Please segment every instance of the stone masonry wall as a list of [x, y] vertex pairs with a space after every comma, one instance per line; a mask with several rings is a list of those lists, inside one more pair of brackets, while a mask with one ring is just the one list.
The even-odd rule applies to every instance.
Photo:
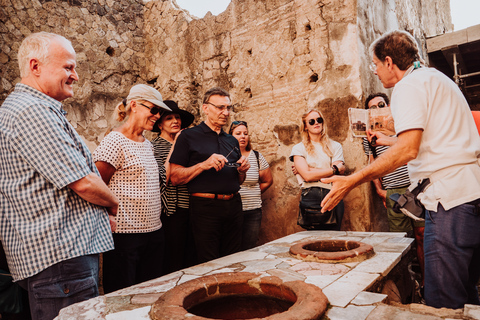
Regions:
[[[292, 146], [300, 141], [299, 129], [301, 114], [312, 108], [318, 108], [324, 113], [331, 138], [343, 144], [346, 162], [351, 172], [366, 165], [360, 144], [349, 137], [347, 119], [347, 108], [361, 105], [362, 95], [356, 41], [356, 6], [354, 1], [259, 1], [233, 1], [226, 11], [217, 16], [208, 15], [202, 19], [193, 19], [171, 1], [152, 1], [147, 4], [147, 10], [145, 36], [148, 48], [159, 48], [155, 52], [147, 55], [156, 57], [147, 61], [148, 80], [155, 80], [162, 93], [179, 101], [180, 106], [196, 111], [201, 103], [202, 93], [210, 87], [219, 85], [229, 90], [235, 107], [231, 120], [247, 120], [254, 145], [267, 159], [271, 165], [275, 184], [264, 194], [264, 208], [262, 240], [268, 240], [300, 230], [296, 223], [300, 190], [297, 182], [291, 171], [291, 163], [288, 159]], [[370, 221], [367, 186], [363, 186], [350, 194], [345, 201], [346, 211], [344, 229], [368, 230], [375, 228]]]
[[64, 36], [71, 41], [77, 54], [77, 70], [80, 80], [74, 87], [74, 97], [64, 101], [67, 113], [67, 118], [84, 139], [92, 151], [103, 138], [105, 131], [113, 125], [111, 117], [114, 107], [128, 92], [133, 83], [144, 82], [145, 64], [143, 25], [144, 6], [142, 0], [0, 0], [0, 86], [0, 104], [13, 89], [14, 84], [20, 81], [16, 54], [21, 42], [29, 33], [44, 31], [57, 33]]
[[[0, 0], [0, 86], [0, 103], [19, 81], [16, 52], [21, 41], [29, 33], [43, 30], [59, 33], [71, 40], [77, 53], [80, 81], [75, 88], [75, 97], [65, 101], [68, 118], [93, 150], [109, 129], [117, 125], [111, 118], [114, 107], [135, 83], [147, 83], [159, 89], [165, 99], [174, 99], [184, 108], [196, 115], [196, 124], [204, 118], [200, 110], [203, 93], [212, 86], [221, 86], [230, 91], [235, 108], [230, 120], [244, 120], [248, 122], [253, 146], [265, 156], [272, 168], [275, 184], [265, 193], [261, 240], [265, 242], [301, 230], [296, 224], [300, 189], [291, 171], [291, 163], [288, 159], [292, 146], [300, 141], [300, 117], [306, 111], [316, 107], [324, 114], [330, 137], [342, 144], [349, 174], [363, 168], [367, 162], [359, 139], [354, 139], [348, 129], [347, 112], [348, 107], [362, 107], [365, 95], [372, 91], [384, 91], [380, 83], [369, 70], [368, 45], [382, 33], [399, 26], [412, 32], [422, 42], [425, 35], [451, 29], [448, 0], [426, 0], [419, 4], [412, 0], [261, 0], [233, 0], [226, 11], [216, 16], [209, 14], [201, 19], [192, 16], [176, 4], [175, 0], [123, 0], [119, 1], [109, 0]], [[384, 209], [368, 183], [351, 191], [345, 200], [344, 230], [387, 231]]]

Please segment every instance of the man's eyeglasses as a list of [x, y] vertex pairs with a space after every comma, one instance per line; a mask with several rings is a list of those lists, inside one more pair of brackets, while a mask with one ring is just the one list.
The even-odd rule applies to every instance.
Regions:
[[314, 125], [316, 121], [319, 124], [323, 124], [323, 118], [321, 117], [317, 117], [319, 118], [313, 119], [308, 120], [308, 124], [310, 125]]
[[[232, 162], [229, 162], [225, 163], [225, 166], [230, 167], [239, 167], [240, 165], [240, 163]], [[225, 157], [228, 161], [228, 156], [235, 150], [236, 150], [240, 153], [239, 149], [236, 147], [234, 147]]]
[[372, 62], [369, 66], [370, 70], [373, 72], [375, 72], [377, 68], [376, 64]]
[[226, 110], [229, 112], [231, 112], [233, 107], [232, 105], [222, 105], [218, 106], [210, 102], [206, 102], [206, 104], [209, 104], [213, 106], [218, 109], [218, 110], [222, 112]]
[[149, 109], [150, 109], [150, 113], [153, 115], [155, 115], [161, 112], [163, 110], [159, 107], [157, 106], [150, 107], [141, 103], [138, 103], [141, 105]]
[[386, 107], [386, 103], [382, 101], [380, 101], [377, 105], [373, 105], [368, 108], [370, 109], [382, 108]]

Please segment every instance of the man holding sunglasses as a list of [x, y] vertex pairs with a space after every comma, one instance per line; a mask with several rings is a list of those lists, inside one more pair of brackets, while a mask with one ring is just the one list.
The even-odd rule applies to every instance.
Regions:
[[[423, 66], [416, 41], [408, 32], [396, 30], [385, 34], [371, 45], [373, 69], [385, 88], [394, 88], [392, 95], [392, 110], [398, 140], [381, 157], [365, 168], [347, 177], [336, 176], [322, 180], [326, 183], [333, 183], [333, 189], [322, 202], [323, 209], [327, 210], [333, 207], [351, 190], [360, 184], [382, 176], [407, 162], [412, 185], [423, 185], [423, 192], [416, 197], [426, 209], [425, 220], [425, 300], [427, 305], [435, 307], [461, 308], [466, 304], [480, 304], [477, 286], [480, 275], [480, 197], [480, 139], [468, 104], [458, 86], [449, 78], [437, 70]], [[377, 135], [379, 144], [384, 138]]]
[[232, 107], [229, 93], [222, 88], [216, 87], [207, 91], [204, 96], [202, 109], [206, 115], [206, 120], [193, 128], [187, 129], [178, 136], [170, 160], [170, 178], [173, 185], [181, 185], [186, 184], [190, 195], [190, 210], [192, 226], [199, 263], [208, 261], [240, 251], [241, 243], [243, 218], [241, 198], [238, 192], [250, 165], [245, 157], [241, 155], [239, 144], [236, 138], [225, 133], [222, 128], [227, 123]]

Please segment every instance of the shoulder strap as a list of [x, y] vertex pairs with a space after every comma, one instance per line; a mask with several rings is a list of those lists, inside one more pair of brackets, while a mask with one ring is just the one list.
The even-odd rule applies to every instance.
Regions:
[[252, 150], [254, 153], [256, 157], [257, 161], [258, 168], [260, 169], [259, 158], [259, 152], [255, 150]]

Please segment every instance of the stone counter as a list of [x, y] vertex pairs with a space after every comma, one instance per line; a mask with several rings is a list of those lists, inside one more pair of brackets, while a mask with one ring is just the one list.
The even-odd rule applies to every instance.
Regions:
[[[146, 282], [80, 303], [71, 306], [62, 310], [56, 320], [77, 319], [106, 319], [110, 320], [129, 319], [150, 319], [148, 313], [152, 304], [167, 291], [177, 285], [192, 279], [217, 273], [232, 272], [249, 272], [279, 277], [284, 281], [300, 280], [320, 287], [327, 297], [331, 306], [325, 314], [331, 319], [365, 319], [376, 308], [376, 304], [385, 300], [386, 295], [365, 291], [384, 278], [394, 268], [412, 247], [413, 239], [405, 237], [403, 233], [329, 231], [303, 231], [276, 240], [250, 250], [241, 252], [192, 267]], [[290, 255], [289, 250], [293, 244], [310, 239], [327, 240], [335, 239], [359, 241], [374, 246], [375, 255], [364, 261], [331, 264], [298, 260]]]

